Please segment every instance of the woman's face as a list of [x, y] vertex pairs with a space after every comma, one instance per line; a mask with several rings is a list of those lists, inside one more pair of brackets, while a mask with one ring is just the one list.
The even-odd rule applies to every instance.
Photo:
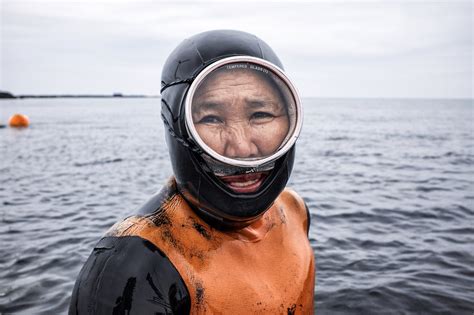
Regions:
[[289, 121], [285, 104], [276, 88], [263, 78], [264, 74], [260, 74], [250, 71], [233, 70], [235, 71], [221, 71], [206, 80], [198, 89], [193, 99], [192, 116], [195, 127], [200, 137], [209, 147], [222, 156], [238, 159], [265, 157], [271, 155], [279, 148], [289, 131]]

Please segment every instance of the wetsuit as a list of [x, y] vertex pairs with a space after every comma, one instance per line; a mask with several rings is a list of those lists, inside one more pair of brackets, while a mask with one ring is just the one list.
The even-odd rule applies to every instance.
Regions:
[[178, 192], [173, 179], [165, 187], [140, 209], [138, 214], [114, 225], [98, 243], [80, 273], [73, 292], [69, 314], [272, 314], [311, 314], [313, 310], [314, 268], [314, 256], [308, 240], [309, 216], [303, 200], [290, 189], [285, 189], [258, 221], [247, 227], [236, 231], [223, 231], [213, 228], [198, 216]]

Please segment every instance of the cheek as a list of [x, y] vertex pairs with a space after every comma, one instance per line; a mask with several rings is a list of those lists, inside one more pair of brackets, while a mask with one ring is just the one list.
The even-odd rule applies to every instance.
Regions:
[[276, 117], [273, 121], [263, 125], [255, 127], [254, 142], [257, 146], [262, 154], [266, 156], [274, 153], [279, 147], [286, 136], [288, 132], [289, 126], [288, 121], [286, 115], [281, 117]]
[[204, 142], [207, 145], [212, 149], [218, 153], [222, 155], [223, 153], [224, 148], [223, 141], [221, 138], [221, 130], [218, 128], [212, 127], [205, 125], [196, 125], [196, 130], [198, 133], [200, 137]]

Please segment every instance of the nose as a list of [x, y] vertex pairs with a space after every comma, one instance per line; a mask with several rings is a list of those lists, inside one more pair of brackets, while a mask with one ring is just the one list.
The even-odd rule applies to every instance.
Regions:
[[248, 126], [233, 126], [226, 131], [225, 140], [224, 152], [224, 156], [232, 158], [243, 158], [258, 157], [258, 149], [257, 145], [253, 141], [251, 131]]

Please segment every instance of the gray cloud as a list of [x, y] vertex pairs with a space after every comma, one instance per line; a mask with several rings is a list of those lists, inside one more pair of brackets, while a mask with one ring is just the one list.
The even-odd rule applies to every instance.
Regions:
[[172, 49], [184, 38], [202, 31], [221, 28], [238, 29], [254, 33], [269, 43], [280, 56], [304, 96], [371, 97], [472, 97], [472, 3], [467, 1], [441, 2], [374, 1], [262, 2], [221, 2], [91, 1], [22, 1], [4, 0], [2, 4], [1, 63], [0, 88], [17, 93], [110, 93], [118, 90], [127, 93], [158, 93], [161, 67]]

